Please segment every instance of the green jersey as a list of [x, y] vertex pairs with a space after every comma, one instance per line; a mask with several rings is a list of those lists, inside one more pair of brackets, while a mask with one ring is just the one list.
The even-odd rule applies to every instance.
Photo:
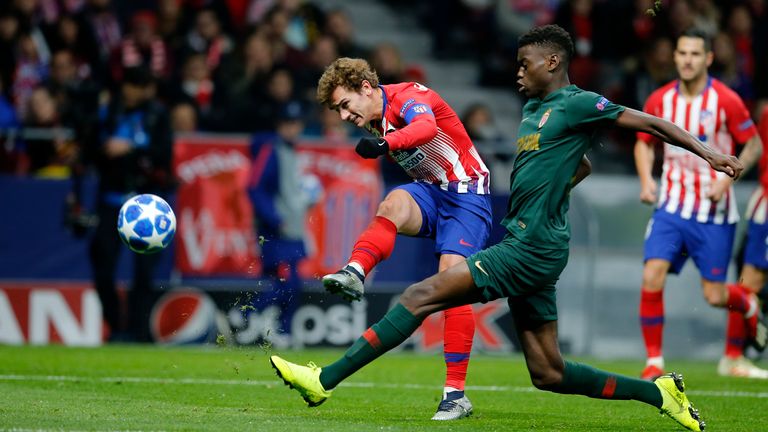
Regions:
[[510, 197], [508, 205], [508, 212], [502, 223], [513, 238], [538, 248], [555, 249], [567, 249], [570, 233], [567, 215], [571, 183], [582, 157], [591, 144], [594, 131], [610, 120], [615, 120], [625, 107], [613, 104], [599, 94], [582, 90], [573, 84], [552, 92], [543, 99], [531, 99], [524, 106], [517, 142], [517, 155], [511, 175]]

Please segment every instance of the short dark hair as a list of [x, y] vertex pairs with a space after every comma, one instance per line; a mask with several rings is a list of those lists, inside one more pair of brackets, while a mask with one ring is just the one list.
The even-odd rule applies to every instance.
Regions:
[[555, 49], [561, 52], [564, 58], [564, 63], [568, 64], [573, 57], [575, 51], [573, 42], [568, 32], [558, 25], [543, 25], [545, 26], [536, 27], [519, 37], [518, 44], [519, 48], [529, 45], [537, 45]]
[[705, 52], [709, 52], [712, 51], [712, 37], [709, 33], [702, 29], [694, 27], [690, 27], [684, 31], [678, 36], [677, 40], [684, 37], [703, 39]]

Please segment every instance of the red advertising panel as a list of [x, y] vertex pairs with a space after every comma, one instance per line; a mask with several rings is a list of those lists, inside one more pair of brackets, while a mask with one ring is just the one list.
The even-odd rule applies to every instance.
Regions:
[[298, 147], [300, 165], [305, 175], [315, 176], [319, 180], [323, 190], [320, 200], [308, 211], [307, 226], [309, 249], [309, 256], [302, 265], [301, 271], [306, 276], [313, 277], [335, 272], [347, 262], [356, 239], [373, 218], [382, 196], [383, 184], [377, 160], [363, 159], [356, 154], [352, 144], [323, 145], [318, 143], [304, 143]]
[[0, 282], [0, 344], [18, 345], [27, 343], [38, 345], [53, 343], [61, 343], [66, 345], [93, 346], [102, 344], [102, 310], [97, 294], [87, 283], [28, 282]]
[[[252, 161], [250, 156], [249, 137], [206, 135], [176, 139], [174, 167], [180, 183], [175, 211], [177, 215], [176, 254], [176, 267], [183, 275], [192, 276], [223, 275], [253, 277], [261, 275], [261, 265], [258, 255], [258, 233], [254, 232], [253, 210], [247, 191]], [[373, 218], [382, 194], [383, 187], [378, 162], [359, 158], [351, 144], [335, 142], [331, 144], [320, 141], [305, 141], [296, 146], [300, 169], [299, 175], [311, 181], [301, 182], [308, 188], [317, 188], [317, 201], [307, 212], [307, 236], [308, 256], [299, 269], [305, 277], [313, 277], [335, 271], [347, 261], [356, 238]]]
[[177, 139], [174, 146], [174, 169], [180, 183], [175, 211], [177, 216], [176, 253], [176, 268], [186, 275], [202, 275], [229, 274], [243, 276], [257, 276], [260, 272], [260, 262], [256, 255], [257, 250], [254, 230], [252, 206], [247, 194], [251, 162], [248, 137], [209, 136], [182, 137]]

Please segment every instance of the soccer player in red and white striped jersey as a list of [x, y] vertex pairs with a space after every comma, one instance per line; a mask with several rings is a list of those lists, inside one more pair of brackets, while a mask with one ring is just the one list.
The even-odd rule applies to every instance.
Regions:
[[[635, 161], [641, 184], [640, 199], [646, 203], [658, 203], [646, 232], [643, 276], [640, 306], [640, 321], [648, 358], [641, 377], [650, 379], [663, 374], [662, 333], [664, 320], [663, 289], [667, 273], [677, 274], [690, 256], [699, 269], [704, 297], [711, 306], [727, 308], [754, 327], [763, 325], [754, 318], [759, 311], [756, 296], [739, 284], [725, 284], [738, 214], [730, 177], [717, 173], [691, 153], [665, 143], [663, 170], [660, 189], [651, 175], [656, 139], [646, 133], [638, 133], [635, 149]], [[712, 61], [711, 43], [708, 35], [696, 29], [685, 31], [678, 39], [674, 57], [679, 78], [655, 91], [646, 102], [644, 111], [674, 123], [687, 131], [709, 147], [725, 154], [734, 154], [737, 143], [746, 145], [739, 158], [747, 170], [757, 162], [762, 149], [760, 138], [746, 108], [738, 95], [721, 82], [709, 76], [707, 70]]]
[[[765, 147], [768, 143], [768, 105], [763, 110], [760, 117], [758, 130], [763, 144], [763, 152], [759, 166], [760, 171], [759, 180], [759, 185], [751, 196], [747, 209], [747, 216], [749, 221], [744, 249], [744, 263], [738, 284], [749, 291], [758, 294], [768, 282], [768, 151]], [[768, 344], [768, 332], [763, 328], [759, 328], [752, 322], [747, 322], [738, 314], [732, 311], [728, 313], [726, 354], [719, 366], [719, 373], [747, 377], [768, 379], [768, 371], [757, 367], [746, 359], [743, 354], [746, 340], [752, 340], [756, 342], [757, 348], [764, 347]], [[759, 318], [756, 314], [750, 321], [754, 321]], [[749, 334], [753, 331], [759, 332], [755, 334]]]
[[[339, 58], [326, 68], [318, 84], [318, 101], [339, 113], [342, 119], [370, 132], [372, 136], [362, 138], [355, 149], [363, 158], [376, 158], [385, 155], [401, 166], [414, 182], [397, 187], [387, 195], [378, 208], [375, 218], [356, 241], [348, 264], [337, 272], [323, 277], [323, 283], [327, 290], [341, 295], [349, 300], [360, 300], [364, 291], [363, 278], [392, 253], [397, 234], [434, 238], [441, 272], [462, 261], [484, 247], [489, 235], [492, 222], [489, 189], [489, 172], [455, 112], [436, 92], [419, 83], [410, 82], [379, 86], [377, 74], [363, 59]], [[447, 371], [443, 398], [432, 420], [453, 420], [472, 414], [472, 405], [464, 394], [465, 379], [475, 330], [474, 316], [470, 305], [445, 310], [444, 355]]]

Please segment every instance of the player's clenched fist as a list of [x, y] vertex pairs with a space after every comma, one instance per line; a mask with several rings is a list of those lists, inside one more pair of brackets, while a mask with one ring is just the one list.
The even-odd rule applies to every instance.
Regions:
[[368, 159], [374, 159], [385, 154], [389, 151], [389, 146], [386, 140], [382, 138], [364, 137], [358, 143], [355, 150], [362, 157]]

